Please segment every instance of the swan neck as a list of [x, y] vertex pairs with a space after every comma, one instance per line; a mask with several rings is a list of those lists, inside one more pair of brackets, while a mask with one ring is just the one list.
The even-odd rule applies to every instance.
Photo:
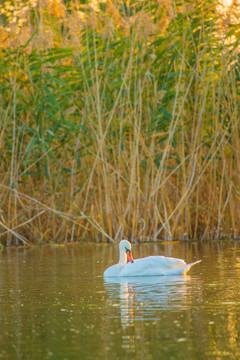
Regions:
[[124, 251], [120, 251], [119, 258], [119, 264], [122, 265], [126, 265], [127, 261], [127, 255]]

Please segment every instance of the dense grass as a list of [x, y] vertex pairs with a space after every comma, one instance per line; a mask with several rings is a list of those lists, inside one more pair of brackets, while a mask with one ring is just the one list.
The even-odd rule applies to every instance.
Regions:
[[155, 0], [101, 3], [98, 10], [87, 5], [81, 6], [75, 1], [62, 2], [52, 1], [32, 6], [24, 13], [27, 20], [21, 25], [12, 25], [9, 15], [2, 16], [3, 33], [0, 63], [0, 112], [1, 116], [0, 131], [0, 198], [1, 204], [0, 241], [7, 244], [76, 241], [84, 239], [106, 240], [126, 238], [144, 241], [148, 239], [198, 239], [239, 237], [240, 207], [240, 189], [239, 182], [240, 160], [239, 104], [240, 97], [239, 80], [239, 46], [238, 41], [239, 25], [235, 24], [234, 18], [237, 8], [229, 9], [228, 22], [220, 21], [219, 9], [213, 1], [189, 2], [176, 2], [162, 5]]

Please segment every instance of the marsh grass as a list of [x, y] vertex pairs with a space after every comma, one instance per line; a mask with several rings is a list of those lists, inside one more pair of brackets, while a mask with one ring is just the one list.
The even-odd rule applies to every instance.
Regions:
[[112, 241], [124, 238], [141, 241], [164, 239], [199, 239], [239, 237], [239, 158], [240, 145], [239, 122], [239, 81], [238, 26], [233, 23], [222, 28], [216, 8], [210, 0], [195, 4], [177, 2], [175, 8], [170, 4], [161, 5], [153, 1], [121, 3], [111, 2], [100, 4], [98, 9], [71, 1], [67, 5], [56, 1], [35, 3], [30, 1], [29, 10], [23, 14], [28, 20], [16, 31], [10, 19], [5, 16], [2, 27], [9, 31], [1, 50], [2, 56], [0, 61], [1, 91], [0, 158], [1, 242], [9, 245], [21, 242], [26, 244], [94, 239], [98, 241]]

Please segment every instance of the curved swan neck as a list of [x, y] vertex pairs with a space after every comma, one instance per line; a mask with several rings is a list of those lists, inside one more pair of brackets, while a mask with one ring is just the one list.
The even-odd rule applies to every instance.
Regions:
[[127, 255], [124, 251], [120, 251], [119, 256], [119, 264], [121, 265], [125, 265], [127, 262]]

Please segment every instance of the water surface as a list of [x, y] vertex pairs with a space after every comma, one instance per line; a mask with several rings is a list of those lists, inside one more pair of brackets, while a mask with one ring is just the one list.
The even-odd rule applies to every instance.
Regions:
[[132, 245], [135, 258], [156, 254], [184, 258], [188, 263], [201, 258], [202, 262], [191, 269], [188, 276], [111, 279], [105, 282], [101, 274], [107, 267], [117, 262], [118, 252], [116, 245], [106, 244], [80, 244], [55, 247], [41, 247], [30, 249], [8, 249], [0, 252], [0, 324], [1, 328], [0, 347], [0, 359], [8, 360], [19, 359], [42, 360], [135, 359], [187, 360], [200, 359], [240, 359], [240, 243], [232, 241], [220, 243], [169, 243]]

